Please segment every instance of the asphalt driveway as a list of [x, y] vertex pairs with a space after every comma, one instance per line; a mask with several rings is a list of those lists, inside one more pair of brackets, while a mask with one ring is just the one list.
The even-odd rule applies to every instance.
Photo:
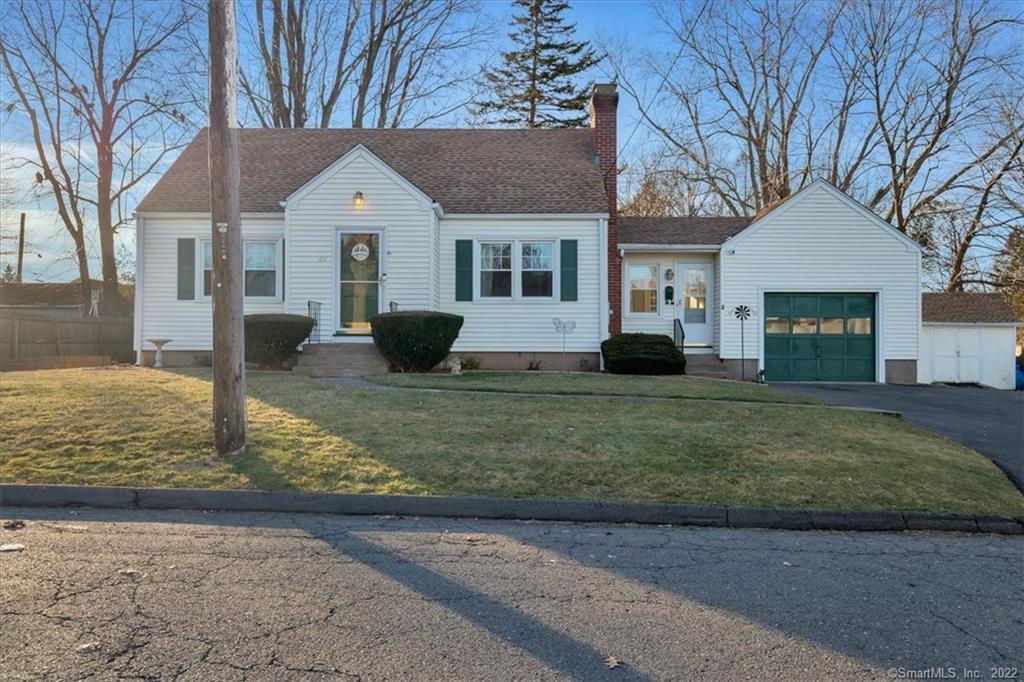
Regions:
[[789, 392], [818, 397], [840, 405], [900, 411], [907, 421], [955, 440], [989, 457], [1007, 473], [1019, 489], [1024, 490], [1024, 392], [1003, 391], [973, 386], [930, 385], [926, 386], [901, 386], [885, 384], [840, 384], [774, 383], [773, 387]]

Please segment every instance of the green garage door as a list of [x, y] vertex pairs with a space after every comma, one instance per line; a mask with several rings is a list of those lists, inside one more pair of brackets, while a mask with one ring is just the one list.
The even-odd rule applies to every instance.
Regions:
[[771, 381], [875, 381], [875, 345], [874, 294], [804, 294], [765, 294], [765, 379]]

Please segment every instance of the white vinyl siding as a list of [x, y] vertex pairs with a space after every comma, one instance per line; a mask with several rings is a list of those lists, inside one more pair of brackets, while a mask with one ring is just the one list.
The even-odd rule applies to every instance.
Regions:
[[[390, 302], [397, 303], [399, 310], [428, 309], [432, 307], [431, 249], [433, 249], [432, 208], [383, 171], [367, 156], [357, 153], [349, 162], [336, 170], [305, 194], [289, 204], [286, 255], [287, 303], [288, 313], [306, 314], [308, 300], [321, 301], [323, 329], [319, 340], [326, 342], [343, 339], [332, 335], [336, 330], [338, 297], [337, 246], [338, 232], [383, 231], [384, 251], [380, 270], [387, 277], [380, 293], [382, 309], [387, 310]], [[364, 204], [361, 209], [354, 209], [352, 198], [357, 191], [363, 192]]]
[[[440, 230], [440, 310], [465, 316], [464, 325], [453, 350], [457, 352], [553, 352], [562, 350], [562, 337], [553, 330], [552, 317], [575, 320], [577, 327], [567, 338], [567, 351], [598, 352], [600, 344], [599, 261], [599, 220], [567, 217], [563, 219], [522, 217], [442, 218]], [[473, 301], [455, 301], [455, 242], [460, 239], [481, 242], [524, 242], [572, 239], [578, 241], [578, 301], [561, 302], [557, 273], [559, 258], [556, 245], [554, 260], [556, 271], [553, 298], [497, 299], [481, 299], [475, 296]], [[478, 267], [474, 266], [474, 278], [479, 279]]]
[[[209, 351], [212, 347], [212, 317], [211, 298], [202, 296], [202, 274], [200, 268], [194, 300], [177, 300], [177, 241], [181, 238], [194, 239], [198, 250], [203, 241], [211, 238], [211, 226], [208, 218], [164, 218], [151, 216], [144, 219], [142, 247], [142, 296], [139, 308], [141, 315], [139, 334], [144, 350], [152, 350], [153, 346], [144, 340], [151, 338], [169, 338], [173, 341], [165, 347], [168, 351], [189, 350]], [[284, 215], [279, 218], [249, 218], [243, 216], [242, 223], [243, 240], [276, 241], [284, 237]], [[244, 301], [244, 313], [277, 313], [285, 311], [280, 295], [272, 298], [249, 298]]]
[[[748, 358], [759, 357], [764, 293], [812, 292], [819, 293], [872, 293], [876, 295], [878, 333], [880, 339], [879, 360], [917, 360], [920, 324], [920, 251], [843, 199], [837, 191], [821, 183], [810, 187], [722, 246], [720, 269], [723, 273], [719, 308], [728, 311], [739, 305], [748, 305], [756, 314], [755, 325], [747, 325], [746, 350]], [[721, 330], [720, 357], [740, 358], [740, 322], [730, 315], [722, 313], [719, 317]]]

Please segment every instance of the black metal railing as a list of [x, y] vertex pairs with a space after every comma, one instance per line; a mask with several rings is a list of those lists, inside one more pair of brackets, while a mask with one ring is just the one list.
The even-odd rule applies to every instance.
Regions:
[[681, 322], [677, 317], [674, 321], [674, 342], [677, 348], [682, 349], [684, 345], [685, 333]]
[[307, 341], [312, 344], [320, 343], [321, 321], [321, 315], [322, 305], [320, 301], [308, 300], [307, 303], [308, 316], [314, 320], [314, 324]]

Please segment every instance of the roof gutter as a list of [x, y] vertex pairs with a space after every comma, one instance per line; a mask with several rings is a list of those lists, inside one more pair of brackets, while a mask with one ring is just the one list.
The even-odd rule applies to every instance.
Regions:
[[959, 326], [982, 327], [996, 327], [1011, 328], [1024, 327], [1024, 322], [989, 322], [977, 321], [973, 322], [957, 321], [945, 321], [925, 320], [921, 322], [923, 326]]
[[634, 251], [641, 252], [664, 251], [697, 252], [717, 252], [721, 250], [721, 245], [715, 244], [660, 244], [638, 243], [619, 243], [618, 247], [620, 251]]

